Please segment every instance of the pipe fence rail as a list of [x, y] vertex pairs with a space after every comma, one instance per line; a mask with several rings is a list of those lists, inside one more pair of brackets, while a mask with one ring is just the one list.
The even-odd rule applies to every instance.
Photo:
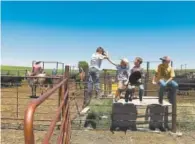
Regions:
[[24, 130], [25, 144], [33, 144], [35, 143], [34, 136], [33, 122], [35, 111], [39, 105], [40, 107], [42, 103], [52, 95], [50, 94], [52, 94], [59, 89], [60, 103], [58, 104], [60, 104], [50, 125], [46, 135], [44, 138], [43, 143], [48, 144], [51, 137], [54, 131], [54, 128], [57, 122], [61, 120], [60, 134], [58, 138], [58, 143], [66, 143], [66, 144], [70, 143], [70, 128], [71, 130], [70, 122], [69, 103], [68, 87], [69, 67], [67, 66], [66, 65], [64, 79], [58, 84], [50, 90], [38, 98], [29, 103], [29, 104], [25, 112], [24, 121]]

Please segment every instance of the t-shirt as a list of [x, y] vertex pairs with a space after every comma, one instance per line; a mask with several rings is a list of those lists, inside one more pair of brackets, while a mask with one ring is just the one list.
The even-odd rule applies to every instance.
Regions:
[[169, 80], [167, 79], [175, 77], [175, 73], [173, 68], [171, 66], [163, 64], [159, 64], [161, 65], [158, 65], [158, 67], [155, 72], [156, 72], [155, 75], [157, 79], [155, 80], [159, 81], [160, 79]]
[[33, 70], [35, 73], [40, 72], [41, 68], [40, 64], [36, 64], [34, 65], [33, 66]]
[[106, 57], [98, 53], [94, 53], [91, 58], [90, 65], [90, 67], [93, 67], [99, 70], [100, 70], [102, 62], [102, 60]]
[[122, 68], [119, 64], [117, 67], [116, 65], [117, 73], [117, 80], [120, 81], [127, 81], [128, 80], [130, 75], [129, 68], [130, 67]]
[[137, 71], [139, 71], [141, 74], [143, 79], [145, 76], [143, 68], [134, 66], [131, 70], [131, 73], [133, 73]]

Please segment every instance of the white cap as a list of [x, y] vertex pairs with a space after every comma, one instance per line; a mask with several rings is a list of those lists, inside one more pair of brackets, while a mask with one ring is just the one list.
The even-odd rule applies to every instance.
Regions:
[[127, 65], [129, 62], [127, 58], [126, 58], [123, 58], [120, 60], [124, 61]]

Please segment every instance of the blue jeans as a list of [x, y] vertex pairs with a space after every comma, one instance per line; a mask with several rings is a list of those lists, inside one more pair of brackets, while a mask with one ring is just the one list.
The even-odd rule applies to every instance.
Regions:
[[144, 92], [144, 85], [142, 84], [138, 84], [134, 86], [133, 84], [133, 86], [129, 85], [127, 90], [126, 91], [125, 97], [125, 101], [128, 102], [128, 100], [132, 101], [132, 97], [134, 92], [135, 86], [138, 86], [139, 88], [139, 100], [142, 101], [142, 99]]
[[94, 68], [90, 68], [89, 70], [89, 74], [88, 87], [88, 94], [91, 95], [93, 90], [93, 86], [94, 84], [97, 94], [101, 93], [100, 92], [100, 84], [99, 80], [100, 76], [100, 71], [98, 69]]
[[173, 102], [173, 98], [176, 97], [177, 87], [178, 89], [178, 84], [173, 80], [172, 80], [166, 84], [166, 81], [164, 80], [160, 80], [159, 83], [160, 87], [159, 94], [159, 102], [162, 103], [163, 98], [166, 87], [171, 89], [169, 90], [168, 94], [168, 98], [170, 103], [172, 104]]

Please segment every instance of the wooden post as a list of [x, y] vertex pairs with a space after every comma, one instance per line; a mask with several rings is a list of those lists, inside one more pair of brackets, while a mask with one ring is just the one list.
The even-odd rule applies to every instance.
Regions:
[[176, 123], [177, 111], [177, 107], [176, 98], [176, 94], [173, 98], [172, 109], [172, 132], [176, 133]]
[[104, 71], [104, 96], [106, 96], [106, 75], [107, 71], [105, 69]]
[[[68, 89], [68, 80], [64, 85], [64, 90], [62, 94], [61, 100], [65, 99], [64, 98], [64, 95]], [[64, 78], [68, 78], [69, 80], [69, 66], [67, 65], [66, 64], [65, 69]], [[63, 105], [62, 112], [62, 118], [64, 115], [65, 105], [64, 107]]]
[[[63, 100], [63, 96], [64, 92], [63, 94], [64, 89], [63, 85], [59, 88], [58, 95], [58, 108], [60, 106], [61, 100], [62, 98]], [[59, 118], [59, 122], [61, 120], [62, 114], [62, 112]], [[62, 79], [63, 79], [63, 78], [62, 77]]]
[[109, 94], [111, 94], [112, 90], [112, 85], [111, 76], [109, 72], [108, 74], [108, 86]]
[[147, 71], [145, 76], [144, 87], [145, 87], [144, 96], [147, 96], [147, 89], [148, 91], [147, 85], [149, 78], [149, 70], [150, 62], [147, 62]]

